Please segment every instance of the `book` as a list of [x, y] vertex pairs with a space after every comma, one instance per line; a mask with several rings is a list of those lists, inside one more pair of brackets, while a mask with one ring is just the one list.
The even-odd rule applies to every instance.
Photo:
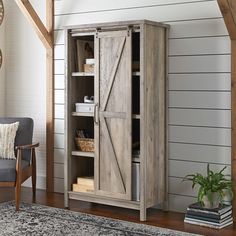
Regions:
[[77, 184], [81, 185], [94, 186], [94, 178], [92, 177], [78, 177], [77, 180]]
[[186, 215], [192, 217], [192, 216], [201, 217], [208, 218], [212, 219], [221, 220], [232, 214], [232, 209], [228, 210], [230, 211], [224, 212], [226, 213], [219, 215], [221, 214], [215, 215], [217, 214], [210, 214], [206, 212], [202, 212], [198, 211], [187, 210], [187, 211]]
[[94, 192], [94, 187], [89, 186], [85, 185], [73, 184], [73, 186], [72, 187], [74, 192]]
[[221, 215], [227, 212], [232, 209], [232, 205], [229, 205], [221, 204], [220, 207], [211, 209], [209, 208], [203, 208], [201, 204], [197, 202], [198, 203], [194, 203], [190, 205], [187, 209], [187, 211], [190, 211], [201, 212], [214, 215]]
[[[232, 218], [232, 214], [228, 215], [228, 216], [223, 219], [216, 219], [208, 217], [198, 216], [186, 214], [185, 217], [185, 219], [194, 220], [200, 220], [205, 221], [211, 223], [217, 223], [221, 224], [226, 221], [230, 218]], [[232, 213], [232, 211], [230, 212]]]
[[186, 223], [202, 226], [208, 227], [216, 229], [221, 229], [232, 224], [233, 224], [233, 219], [231, 216], [229, 219], [222, 223], [221, 224], [217, 223], [210, 223], [206, 221], [198, 220], [194, 220], [186, 218], [184, 220], [185, 224]]

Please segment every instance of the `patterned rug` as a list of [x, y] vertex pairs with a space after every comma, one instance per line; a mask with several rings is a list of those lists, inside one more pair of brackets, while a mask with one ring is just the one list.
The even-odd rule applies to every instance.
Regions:
[[114, 236], [151, 236], [155, 235], [166, 236], [186, 236], [195, 235], [182, 232], [140, 224], [133, 223], [101, 217], [60, 209], [33, 204], [22, 203], [19, 212], [15, 212], [15, 207], [14, 202], [8, 202], [0, 204], [0, 235], [8, 236], [37, 235], [43, 235], [47, 236], [52, 235], [68, 235], [73, 236], [77, 235], [88, 236], [90, 235], [95, 236], [99, 235]]

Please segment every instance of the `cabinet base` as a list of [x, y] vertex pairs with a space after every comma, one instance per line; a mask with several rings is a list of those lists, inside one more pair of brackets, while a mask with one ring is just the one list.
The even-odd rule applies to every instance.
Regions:
[[107, 205], [120, 207], [138, 210], [140, 210], [140, 202], [134, 201], [123, 200], [119, 199], [111, 198], [106, 197], [97, 195], [96, 194], [86, 193], [75, 192], [69, 191], [68, 194], [69, 199], [78, 200], [89, 202], [97, 203]]

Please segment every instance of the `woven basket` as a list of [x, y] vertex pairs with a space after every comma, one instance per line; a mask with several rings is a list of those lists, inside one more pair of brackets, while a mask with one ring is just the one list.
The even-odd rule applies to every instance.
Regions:
[[75, 138], [75, 141], [77, 146], [80, 151], [87, 152], [94, 152], [94, 139], [84, 138]]

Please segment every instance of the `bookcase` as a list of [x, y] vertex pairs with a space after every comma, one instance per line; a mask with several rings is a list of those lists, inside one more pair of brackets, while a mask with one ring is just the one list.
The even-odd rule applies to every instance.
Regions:
[[[167, 53], [168, 25], [145, 20], [135, 21], [119, 22], [72, 26], [65, 28], [66, 42], [66, 100], [65, 113], [65, 206], [69, 207], [69, 199], [79, 200], [139, 210], [140, 214], [140, 220], [146, 220], [146, 212], [147, 208], [161, 204], [167, 203], [167, 108]], [[86, 97], [91, 99], [89, 103], [84, 102]], [[79, 145], [77, 140], [85, 142]], [[89, 188], [85, 187], [89, 181]], [[75, 137], [79, 135], [79, 139]]]

